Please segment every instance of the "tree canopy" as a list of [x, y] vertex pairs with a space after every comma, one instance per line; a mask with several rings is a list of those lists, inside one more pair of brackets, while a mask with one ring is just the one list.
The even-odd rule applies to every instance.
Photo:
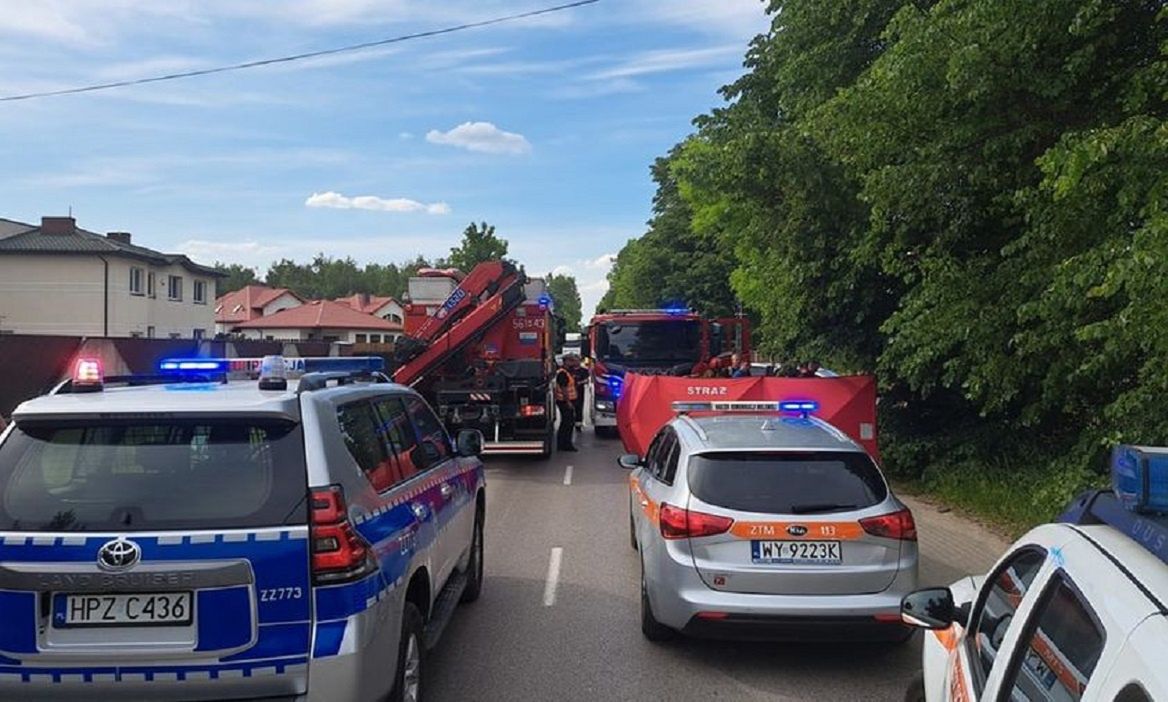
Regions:
[[575, 277], [564, 274], [558, 275], [549, 273], [546, 277], [548, 291], [554, 302], [556, 314], [565, 319], [565, 332], [579, 332], [582, 321], [582, 303]]
[[465, 228], [460, 245], [452, 248], [449, 256], [443, 263], [469, 273], [477, 264], [487, 261], [506, 258], [508, 251], [508, 242], [496, 236], [495, 227], [484, 222], [477, 224], [473, 222]]
[[757, 337], [771, 353], [819, 360], [841, 369], [879, 371], [884, 455], [892, 470], [950, 487], [977, 479], [989, 486], [1027, 471], [1044, 476], [1028, 499], [1035, 510], [1046, 510], [1098, 477], [1105, 449], [1119, 440], [1168, 441], [1168, 418], [1153, 399], [1168, 382], [1168, 329], [1163, 322], [1168, 240], [1168, 13], [1162, 0], [1051, 0], [1044, 2], [981, 0], [771, 0], [772, 28], [750, 45], [742, 78], [723, 89], [726, 104], [695, 120], [696, 131], [652, 167], [658, 190], [647, 232], [620, 251], [605, 304], [640, 306], [679, 294], [742, 304], [759, 321]]
[[213, 266], [217, 271], [226, 274], [225, 278], [216, 279], [216, 297], [239, 290], [248, 285], [256, 284], [260, 282], [254, 269], [236, 263], [228, 264], [216, 261]]

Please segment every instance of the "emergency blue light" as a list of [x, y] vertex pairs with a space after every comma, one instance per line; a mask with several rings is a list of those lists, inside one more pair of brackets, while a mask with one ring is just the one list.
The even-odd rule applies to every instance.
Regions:
[[552, 299], [549, 295], [545, 293], [538, 298], [538, 302], [541, 308], [548, 308], [552, 303]]
[[1118, 445], [1111, 453], [1111, 472], [1113, 489], [1121, 504], [1130, 511], [1141, 513], [1168, 514], [1168, 448], [1127, 445]]
[[619, 399], [623, 388], [623, 379], [614, 376], [609, 378], [608, 384], [611, 394], [614, 399]]
[[160, 371], [171, 373], [191, 372], [196, 373], [225, 373], [228, 369], [228, 361], [224, 359], [204, 359], [166, 359], [160, 362], [159, 367]]
[[[367, 373], [384, 372], [386, 366], [384, 358], [378, 356], [358, 357], [282, 358], [289, 373], [327, 372], [346, 372]], [[160, 361], [159, 370], [165, 373], [188, 373], [197, 374], [239, 372], [259, 372], [263, 358], [171, 358]]]
[[689, 313], [691, 311], [687, 308], [681, 307], [675, 308], [667, 308], [663, 310], [666, 314], [673, 315], [684, 315]]
[[819, 410], [819, 402], [812, 400], [798, 400], [796, 401], [780, 401], [778, 404], [778, 409], [783, 412], [791, 412], [805, 415]]

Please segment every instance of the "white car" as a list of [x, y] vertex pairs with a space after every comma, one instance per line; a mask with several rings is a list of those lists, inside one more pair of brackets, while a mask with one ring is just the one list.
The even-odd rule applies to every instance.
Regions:
[[1094, 491], [1076, 500], [1058, 522], [1039, 526], [1020, 539], [986, 576], [965, 578], [949, 588], [922, 589], [903, 598], [901, 615], [905, 623], [932, 630], [923, 646], [923, 671], [906, 694], [906, 700], [1088, 700], [1130, 702], [1168, 700], [1168, 519], [1159, 511], [1168, 505], [1168, 450], [1120, 446], [1112, 460], [1116, 491]]

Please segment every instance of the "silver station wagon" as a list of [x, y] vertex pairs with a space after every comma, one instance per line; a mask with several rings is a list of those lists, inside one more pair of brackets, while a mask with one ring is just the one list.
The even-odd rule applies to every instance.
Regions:
[[915, 589], [918, 579], [918, 546], [912, 513], [894, 496], [876, 463], [860, 446], [832, 426], [815, 417], [732, 409], [728, 412], [682, 412], [657, 433], [644, 458], [626, 454], [619, 461], [630, 473], [630, 536], [641, 562], [641, 621], [643, 634], [650, 640], [663, 640], [678, 632], [696, 636], [763, 639], [868, 639], [904, 641], [912, 635], [899, 618], [901, 597]]

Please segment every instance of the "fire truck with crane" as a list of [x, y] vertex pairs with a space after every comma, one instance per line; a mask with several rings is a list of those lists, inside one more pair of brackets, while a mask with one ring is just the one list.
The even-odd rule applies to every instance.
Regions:
[[584, 342], [585, 355], [590, 361], [592, 377], [591, 420], [599, 436], [615, 436], [617, 432], [617, 402], [621, 395], [626, 371], [646, 375], [689, 375], [698, 363], [737, 352], [743, 360], [750, 360], [750, 323], [745, 317], [707, 318], [688, 308], [665, 308], [661, 309], [629, 309], [615, 310], [595, 315], [587, 326]]
[[462, 429], [479, 429], [486, 437], [485, 454], [523, 454], [547, 456], [552, 452], [555, 416], [552, 382], [554, 374], [554, 348], [560, 344], [560, 328], [544, 280], [529, 277], [511, 262], [503, 260], [480, 263], [466, 275], [454, 269], [424, 269], [409, 280], [405, 306], [404, 335], [396, 343], [394, 381], [414, 387], [428, 399], [453, 434]]

